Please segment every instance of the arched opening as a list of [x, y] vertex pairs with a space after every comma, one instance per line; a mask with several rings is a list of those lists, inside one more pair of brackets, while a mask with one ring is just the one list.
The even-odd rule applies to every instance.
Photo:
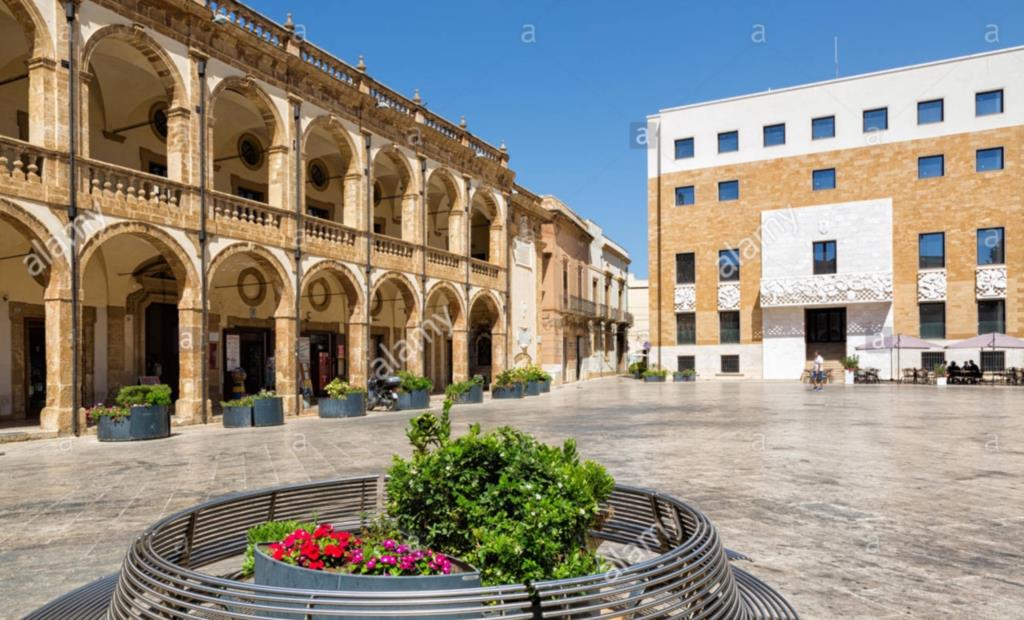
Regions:
[[465, 244], [463, 240], [462, 213], [459, 209], [459, 193], [453, 177], [445, 171], [439, 170], [431, 174], [427, 187], [426, 197], [427, 219], [427, 227], [426, 242], [429, 247], [456, 253], [460, 252]]
[[498, 208], [493, 198], [485, 192], [477, 192], [473, 197], [470, 220], [470, 256], [475, 259], [488, 262], [497, 263], [501, 252], [501, 228], [498, 224]]
[[390, 275], [384, 277], [375, 287], [371, 300], [370, 351], [372, 376], [385, 376], [401, 370], [420, 372], [418, 352], [420, 343], [412, 341], [412, 328], [416, 325], [417, 311], [417, 300], [412, 288], [404, 276]]
[[468, 329], [469, 347], [469, 359], [468, 363], [470, 376], [481, 375], [489, 386], [494, 377], [504, 369], [503, 356], [503, 333], [499, 307], [492, 295], [484, 293], [476, 296], [472, 303], [469, 315]]
[[341, 128], [327, 121], [313, 123], [307, 132], [304, 149], [305, 198], [306, 215], [356, 228], [363, 218], [358, 217], [360, 212], [359, 187], [362, 181], [353, 147]]
[[272, 170], [281, 176], [287, 173], [279, 159], [285, 156], [286, 147], [276, 147], [277, 133], [276, 117], [266, 96], [253, 85], [245, 81], [229, 80], [217, 86], [213, 93], [212, 115], [209, 120], [212, 127], [211, 149], [213, 190], [248, 200], [280, 206], [282, 197], [280, 185], [272, 174]]
[[0, 2], [0, 115], [0, 135], [26, 141], [30, 140], [29, 125], [29, 71], [28, 62], [33, 54], [31, 33], [27, 33], [22, 23], [15, 16], [6, 2]]
[[288, 286], [287, 273], [268, 251], [239, 245], [220, 252], [211, 262], [209, 282], [209, 332], [221, 345], [210, 361], [217, 365], [210, 373], [210, 398], [215, 402], [230, 400], [265, 390], [274, 390], [283, 396], [294, 395], [294, 311]]
[[374, 159], [372, 175], [373, 181], [372, 195], [373, 207], [372, 231], [376, 234], [383, 235], [411, 242], [416, 241], [416, 194], [412, 182], [411, 171], [400, 152], [394, 149], [387, 149], [378, 153]]
[[356, 360], [349, 354], [351, 346], [350, 339], [356, 340], [361, 336], [352, 332], [362, 327], [352, 325], [351, 320], [361, 302], [355, 280], [344, 267], [328, 266], [311, 272], [305, 278], [300, 306], [302, 322], [299, 350], [299, 368], [303, 395], [311, 401], [326, 396], [325, 387], [335, 378], [351, 382], [354, 370], [348, 360]]
[[[117, 29], [112, 35], [104, 36], [86, 48], [86, 74], [83, 89], [87, 104], [84, 119], [88, 127], [83, 148], [85, 155], [93, 159], [161, 177], [169, 177], [168, 142], [172, 130], [168, 116], [175, 94], [166, 74], [162, 77], [154, 65], [158, 57], [154, 49], [139, 42], [136, 35]], [[170, 70], [165, 64], [160, 70], [166, 72]]]
[[443, 392], [445, 387], [453, 382], [464, 378], [466, 371], [464, 366], [465, 352], [465, 336], [464, 315], [460, 299], [454, 288], [446, 284], [435, 286], [428, 296], [424, 320], [421, 325], [424, 339], [424, 356], [425, 374], [433, 383], [435, 392]]

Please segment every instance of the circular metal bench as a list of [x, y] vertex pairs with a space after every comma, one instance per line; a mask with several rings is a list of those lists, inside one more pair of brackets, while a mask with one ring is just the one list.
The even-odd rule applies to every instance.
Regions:
[[316, 518], [343, 527], [357, 528], [385, 508], [384, 476], [368, 476], [294, 485], [222, 497], [176, 513], [152, 525], [132, 543], [119, 573], [74, 591], [27, 616], [28, 620], [80, 618], [193, 618], [237, 620], [296, 613], [297, 606], [310, 616], [345, 618], [386, 600], [395, 617], [420, 618], [463, 612], [470, 616], [518, 619], [549, 618], [797, 618], [797, 614], [781, 595], [748, 573], [731, 564], [729, 556], [744, 557], [725, 550], [711, 521], [702, 513], [676, 499], [654, 491], [618, 485], [606, 505], [610, 515], [592, 535], [613, 568], [607, 573], [568, 579], [473, 589], [393, 594], [288, 590], [263, 586], [241, 580], [237, 570], [219, 571], [212, 565], [239, 557], [245, 549], [247, 529], [268, 520]]

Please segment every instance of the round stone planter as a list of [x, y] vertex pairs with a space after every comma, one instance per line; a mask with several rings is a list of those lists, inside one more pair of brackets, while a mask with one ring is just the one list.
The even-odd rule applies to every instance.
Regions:
[[517, 383], [509, 387], [493, 387], [491, 391], [493, 399], [507, 399], [522, 398], [524, 394], [523, 384]]
[[252, 407], [235, 406], [227, 406], [223, 408], [222, 419], [222, 423], [224, 428], [244, 428], [253, 426], [253, 411]]
[[660, 376], [654, 375], [656, 376], [647, 376], [643, 378], [644, 382], [666, 382], [666, 376]]
[[279, 397], [264, 399], [255, 399], [253, 405], [253, 427], [284, 425], [283, 399]]
[[412, 410], [425, 409], [429, 408], [430, 401], [429, 392], [426, 390], [418, 390], [410, 392], [399, 392], [398, 405], [398, 410]]
[[454, 402], [457, 404], [479, 404], [483, 402], [483, 386], [479, 384], [474, 384], [469, 390], [458, 395]]
[[525, 386], [525, 396], [535, 396], [541, 393], [540, 381], [533, 380], [535, 381], [528, 381]]
[[145, 440], [170, 437], [170, 416], [167, 406], [153, 406], [132, 406], [129, 415], [116, 420], [108, 416], [104, 416], [99, 419], [97, 431], [98, 439], [105, 442]]
[[366, 414], [365, 403], [365, 393], [361, 392], [354, 392], [347, 395], [342, 399], [334, 399], [324, 398], [320, 399], [318, 405], [319, 417], [324, 418], [339, 418], [364, 416]]
[[[409, 576], [380, 576], [354, 575], [314, 570], [288, 564], [275, 560], [266, 554], [264, 548], [256, 547], [254, 583], [263, 586], [308, 590], [403, 594], [427, 591], [444, 591], [481, 587], [480, 574], [470, 567], [464, 567], [466, 571], [447, 575]], [[395, 615], [380, 615], [409, 609], [399, 603], [389, 605], [387, 600], [383, 598], [378, 604], [353, 606], [350, 611], [364, 612], [357, 615], [345, 615], [349, 619], [372, 620], [387, 620]], [[319, 615], [315, 613], [316, 607], [315, 603], [306, 606], [296, 606], [297, 614], [275, 613], [272, 617], [290, 619], [304, 619], [337, 618], [337, 615]], [[430, 618], [449, 619], [478, 618], [486, 614], [476, 613], [446, 614], [431, 614]], [[465, 604], [452, 604], [453, 608], [465, 608]], [[337, 605], [330, 608], [337, 611]]]
[[551, 388], [551, 380], [549, 379], [547, 380], [539, 381], [540, 385], [540, 389], [541, 393], [546, 393], [550, 392]]

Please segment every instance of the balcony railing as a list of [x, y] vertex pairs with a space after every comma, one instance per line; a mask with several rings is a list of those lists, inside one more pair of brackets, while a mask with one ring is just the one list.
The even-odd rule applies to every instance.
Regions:
[[427, 260], [428, 264], [437, 265], [444, 268], [453, 269], [458, 269], [462, 266], [463, 257], [457, 254], [435, 248], [427, 248]]
[[596, 317], [596, 304], [592, 301], [582, 298], [574, 296], [570, 296], [568, 299], [569, 303], [568, 311], [577, 314], [589, 317]]
[[95, 160], [79, 159], [80, 178], [84, 186], [82, 190], [94, 196], [132, 203], [145, 203], [157, 207], [178, 207], [188, 200], [189, 190], [186, 186], [163, 177]]
[[399, 239], [378, 235], [374, 235], [373, 242], [374, 253], [380, 255], [396, 257], [402, 259], [409, 259], [413, 258], [417, 246]]
[[350, 228], [338, 223], [307, 215], [304, 219], [304, 229], [306, 237], [310, 239], [318, 239], [333, 244], [349, 247], [354, 247], [361, 233], [357, 230]]
[[213, 219], [276, 230], [281, 230], [283, 219], [291, 214], [275, 208], [263, 203], [219, 192], [211, 192]]

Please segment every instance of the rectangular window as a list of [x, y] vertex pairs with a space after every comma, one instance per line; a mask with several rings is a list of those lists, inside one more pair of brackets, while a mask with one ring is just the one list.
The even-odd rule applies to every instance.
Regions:
[[944, 122], [944, 103], [942, 99], [931, 100], [919, 102], [917, 108], [917, 118], [919, 126], [920, 125]]
[[919, 304], [919, 334], [921, 338], [942, 339], [946, 338], [945, 317], [945, 303], [941, 302], [935, 303], [923, 303]]
[[919, 235], [919, 269], [940, 269], [945, 267], [944, 256], [944, 233], [939, 232], [937, 233], [927, 233]]
[[829, 116], [812, 119], [812, 139], [814, 140], [832, 138], [835, 136], [835, 116]]
[[676, 313], [676, 345], [690, 345], [695, 344], [696, 340], [695, 335], [695, 313]]
[[836, 173], [834, 168], [815, 170], [812, 173], [812, 190], [814, 191], [835, 189], [836, 185]]
[[721, 355], [721, 372], [724, 374], [736, 374], [740, 372], [739, 355]]
[[982, 350], [980, 357], [980, 367], [983, 372], [1001, 372], [1006, 370], [1005, 357], [1005, 351]]
[[695, 370], [695, 356], [689, 355], [683, 356], [677, 356], [677, 371], [691, 370]]
[[979, 229], [977, 233], [977, 265], [997, 265], [1005, 263], [1004, 232], [1004, 228], [989, 228], [987, 229]]
[[979, 172], [1002, 170], [1004, 166], [1003, 157], [1003, 147], [995, 147], [997, 148], [979, 149], [976, 153], [976, 171]]
[[865, 110], [863, 113], [863, 131], [866, 132], [884, 130], [888, 129], [887, 108], [877, 108], [879, 109]]
[[936, 364], [946, 364], [945, 353], [943, 352], [927, 352], [925, 351], [921, 353], [921, 367], [930, 371]]
[[976, 93], [976, 116], [982, 116], [995, 114], [999, 114], [1003, 112], [1003, 92], [1002, 89]]
[[763, 143], [765, 147], [780, 145], [784, 145], [786, 141], [786, 127], [784, 123], [772, 125], [764, 126], [763, 131]]
[[675, 256], [676, 280], [676, 284], [695, 284], [695, 253], [677, 253]]
[[718, 133], [718, 152], [722, 153], [738, 151], [739, 147], [738, 131], [731, 131], [727, 132]]
[[719, 282], [740, 281], [740, 266], [739, 251], [734, 249], [719, 251]]
[[691, 136], [690, 138], [678, 139], [674, 141], [675, 153], [675, 159], [682, 159], [694, 157], [694, 140]]
[[719, 338], [721, 344], [735, 344], [740, 342], [740, 313], [736, 311], [719, 312], [720, 324], [720, 329]]
[[978, 308], [978, 334], [981, 335], [991, 333], [1005, 333], [1005, 300], [986, 300], [977, 302]]
[[731, 180], [729, 181], [723, 181], [718, 183], [719, 201], [731, 201], [738, 200], [739, 196], [739, 180]]
[[919, 157], [918, 162], [918, 178], [922, 179], [940, 177], [944, 176], [944, 155], [934, 155], [930, 156]]
[[675, 190], [675, 205], [678, 206], [693, 205], [695, 201], [695, 187], [691, 185], [689, 186], [677, 187]]
[[813, 242], [813, 271], [814, 275], [836, 274], [837, 270], [836, 240]]

